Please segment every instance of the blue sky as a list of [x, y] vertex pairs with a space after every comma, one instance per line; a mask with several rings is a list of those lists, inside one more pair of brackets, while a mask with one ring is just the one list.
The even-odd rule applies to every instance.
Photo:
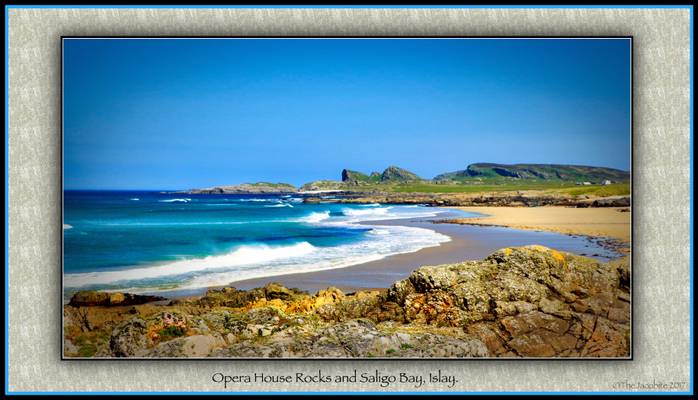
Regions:
[[260, 181], [287, 182], [297, 185], [317, 179], [339, 179], [342, 167], [371, 173], [396, 164], [426, 178], [463, 168], [474, 162], [578, 164], [630, 169], [630, 40], [620, 39], [181, 39], [66, 39], [64, 43], [64, 180], [66, 189], [179, 189]]

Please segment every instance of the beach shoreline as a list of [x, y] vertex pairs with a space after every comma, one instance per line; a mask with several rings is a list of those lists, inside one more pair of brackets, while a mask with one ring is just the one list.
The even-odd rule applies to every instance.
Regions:
[[[450, 237], [450, 241], [409, 253], [396, 254], [374, 261], [340, 268], [249, 279], [228, 284], [244, 291], [273, 282], [314, 292], [333, 286], [347, 292], [385, 289], [393, 282], [406, 277], [413, 271], [423, 266], [455, 263], [482, 258], [501, 248], [528, 244], [519, 241], [529, 238], [522, 231], [534, 233], [563, 235], [572, 239], [585, 240], [615, 255], [609, 259], [620, 258], [628, 253], [630, 233], [629, 224], [630, 212], [619, 212], [617, 208], [576, 208], [552, 206], [548, 207], [452, 207], [459, 210], [483, 215], [463, 218], [442, 215], [414, 220], [362, 221], [361, 225], [398, 225], [430, 229]], [[614, 212], [628, 218], [627, 236], [622, 234], [623, 228], [590, 230], [577, 215], [596, 215], [591, 225], [598, 224], [598, 218], [612, 217]], [[501, 214], [521, 215], [526, 216], [530, 209], [537, 209], [536, 213], [552, 212], [554, 224], [522, 224], [515, 218], [504, 219]], [[598, 253], [576, 252], [584, 256], [598, 256]], [[532, 245], [539, 236], [531, 236]], [[579, 212], [575, 210], [592, 210]]]
[[[413, 271], [423, 266], [454, 263], [483, 258], [500, 248], [533, 244], [545, 244], [551, 247], [564, 236], [570, 238], [569, 243], [563, 242], [560, 249], [586, 256], [598, 256], [600, 248], [608, 250], [611, 258], [617, 258], [626, 254], [629, 249], [629, 212], [620, 212], [615, 208], [578, 208], [547, 206], [543, 207], [445, 207], [437, 216], [406, 219], [363, 221], [358, 224], [368, 226], [406, 226], [432, 230], [449, 237], [450, 241], [411, 252], [391, 255], [378, 260], [338, 268], [315, 271], [281, 274], [223, 283], [214, 286], [191, 289], [175, 289], [171, 291], [146, 293], [165, 296], [170, 299], [195, 298], [203, 295], [210, 289], [229, 287], [245, 290], [262, 287], [271, 282], [279, 283], [290, 288], [297, 288], [312, 293], [331, 287], [336, 287], [345, 292], [384, 290], [394, 282], [407, 277]], [[606, 224], [616, 229], [611, 231], [598, 222], [611, 216], [617, 217], [613, 220], [628, 218], [628, 237], [622, 235], [622, 230], [613, 224]], [[455, 209], [476, 214], [465, 218], [447, 210]], [[587, 242], [598, 250], [585, 253], [581, 244]], [[591, 215], [595, 217], [585, 223], [584, 218]]]
[[[630, 275], [629, 257], [619, 252], [602, 254], [604, 246], [584, 235], [461, 223], [443, 223], [458, 220], [456, 213], [446, 211], [428, 217], [360, 222], [367, 227], [394, 225], [427, 228], [448, 236], [452, 240], [430, 247], [344, 268], [250, 279], [173, 295], [161, 294], [157, 300], [118, 292], [105, 296], [92, 292], [77, 294], [63, 308], [67, 326], [63, 339], [64, 355], [81, 358], [138, 357], [148, 358], [189, 357], [225, 358], [240, 357], [346, 357], [398, 356], [403, 357], [627, 357], [629, 353]], [[524, 331], [506, 329], [512, 322], [548, 332], [552, 321], [566, 328], [546, 334], [544, 345]], [[473, 209], [479, 214], [468, 219], [494, 218], [483, 209]], [[338, 349], [332, 343], [349, 339], [352, 344]], [[566, 333], [570, 324], [577, 324], [576, 337]], [[86, 342], [85, 328], [99, 332]], [[542, 210], [568, 216], [575, 211]], [[393, 336], [403, 341], [386, 348]], [[585, 332], [584, 321], [595, 321]], [[377, 338], [375, 343], [363, 341], [365, 337]], [[511, 335], [508, 341], [490, 340]], [[600, 273], [587, 274], [592, 267]], [[520, 216], [521, 210], [509, 211]]]
[[582, 235], [593, 237], [606, 237], [614, 239], [628, 245], [631, 239], [631, 212], [629, 207], [580, 208], [559, 206], [531, 207], [499, 207], [483, 206], [481, 207], [452, 207], [464, 211], [485, 214], [483, 217], [461, 218], [446, 220], [441, 222], [486, 226], [501, 226], [516, 229], [554, 232], [563, 234]]

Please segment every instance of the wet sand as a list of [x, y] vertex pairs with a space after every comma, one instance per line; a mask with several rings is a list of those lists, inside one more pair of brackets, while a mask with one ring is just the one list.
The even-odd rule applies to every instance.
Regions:
[[[379, 260], [353, 266], [316, 272], [300, 273], [253, 279], [235, 282], [226, 285], [245, 290], [263, 286], [270, 282], [277, 282], [289, 287], [294, 287], [313, 293], [321, 289], [334, 286], [346, 292], [390, 287], [394, 282], [406, 278], [414, 270], [422, 266], [461, 262], [467, 260], [482, 259], [497, 250], [505, 247], [538, 244], [582, 255], [592, 256], [604, 260], [620, 255], [587, 237], [546, 232], [538, 232], [498, 227], [488, 227], [456, 224], [434, 223], [433, 220], [444, 219], [446, 214], [442, 214], [435, 218], [415, 220], [398, 220], [367, 222], [362, 223], [370, 226], [391, 225], [411, 226], [434, 230], [450, 237], [452, 241], [443, 243], [439, 246], [422, 249], [416, 252], [395, 255]], [[482, 212], [480, 209], [471, 212]]]
[[476, 218], [458, 219], [459, 223], [478, 225], [505, 226], [518, 229], [531, 230], [542, 230], [567, 234], [574, 234], [601, 237], [611, 237], [626, 243], [630, 243], [631, 229], [631, 214], [628, 207], [618, 208], [579, 208], [548, 206], [544, 207], [457, 207], [458, 209], [469, 212], [479, 212], [487, 215], [486, 217]]

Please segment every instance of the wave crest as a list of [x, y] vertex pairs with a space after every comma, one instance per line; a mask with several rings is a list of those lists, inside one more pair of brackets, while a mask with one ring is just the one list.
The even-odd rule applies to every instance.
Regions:
[[286, 207], [293, 208], [293, 205], [286, 203], [278, 203], [280, 204], [266, 205], [263, 207], [272, 208], [277, 208]]
[[65, 275], [65, 287], [77, 287], [89, 285], [105, 285], [123, 281], [128, 281], [160, 278], [166, 276], [175, 276], [210, 270], [240, 266], [251, 266], [287, 258], [306, 256], [317, 249], [308, 242], [302, 242], [287, 246], [249, 245], [241, 246], [227, 254], [188, 259], [148, 267], [111, 271], [83, 273], [73, 273]]
[[303, 217], [298, 220], [299, 222], [310, 223], [317, 223], [325, 220], [330, 218], [330, 211], [324, 211], [322, 212], [313, 212], [307, 216]]
[[174, 199], [168, 199], [160, 200], [157, 202], [172, 203], [187, 203], [191, 201], [191, 199], [189, 198], [176, 198]]

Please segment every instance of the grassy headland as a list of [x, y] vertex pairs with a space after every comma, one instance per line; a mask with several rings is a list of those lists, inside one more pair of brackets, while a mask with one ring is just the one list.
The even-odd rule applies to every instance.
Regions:
[[630, 183], [621, 183], [606, 185], [596, 185], [580, 186], [568, 183], [550, 182], [532, 182], [524, 181], [522, 182], [509, 182], [497, 184], [467, 184], [463, 183], [457, 184], [420, 183], [376, 186], [372, 189], [400, 193], [471, 193], [521, 191], [529, 191], [534, 190], [551, 193], [569, 194], [574, 196], [587, 195], [607, 196], [626, 195], [630, 194]]
[[341, 172], [341, 181], [326, 180], [310, 182], [301, 187], [301, 191], [338, 190], [351, 192], [418, 193], [473, 193], [523, 191], [535, 190], [544, 192], [566, 194], [574, 196], [583, 195], [607, 196], [628, 195], [630, 191], [628, 172], [608, 168], [598, 167], [558, 165], [524, 164], [509, 165], [497, 164], [471, 164], [465, 170], [437, 175], [432, 179], [424, 179], [409, 171], [395, 166], [388, 167], [383, 173], [373, 172], [369, 175], [359, 172], [346, 169]]
[[482, 194], [494, 193], [505, 194], [509, 193], [518, 195], [522, 192], [533, 192], [540, 196], [566, 197], [573, 198], [583, 196], [603, 197], [618, 196], [626, 196], [630, 194], [630, 172], [601, 167], [543, 164], [520, 164], [510, 165], [486, 163], [470, 164], [465, 170], [441, 174], [431, 179], [425, 179], [408, 170], [395, 166], [389, 166], [381, 173], [377, 172], [365, 173], [348, 169], [341, 170], [341, 180], [320, 180], [307, 183], [298, 188], [290, 184], [262, 182], [202, 189], [192, 189], [185, 192], [195, 194], [231, 194], [244, 193], [255, 194], [294, 193], [309, 194], [328, 191], [338, 192], [339, 201], [344, 197], [352, 198], [363, 195], [368, 197], [380, 194], [409, 196], [413, 194]]

